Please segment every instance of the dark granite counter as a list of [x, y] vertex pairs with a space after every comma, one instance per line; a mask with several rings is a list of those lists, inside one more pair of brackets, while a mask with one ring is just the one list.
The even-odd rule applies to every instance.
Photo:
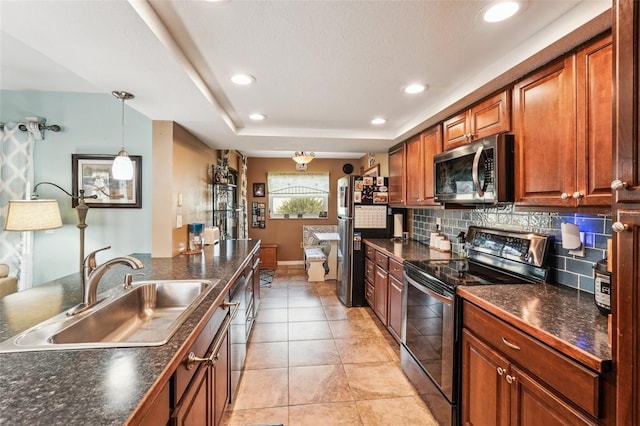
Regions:
[[[608, 343], [608, 325], [607, 318], [600, 315], [593, 301], [593, 295], [561, 285], [547, 284], [530, 284], [525, 285], [506, 285], [458, 287], [456, 292], [461, 296], [570, 357], [597, 371], [607, 371], [612, 363], [612, 353]], [[428, 245], [412, 240], [396, 242], [390, 239], [368, 239], [364, 241], [400, 262], [407, 260], [448, 259], [456, 254], [430, 249]]]
[[[164, 346], [150, 347], [4, 353], [0, 355], [0, 424], [101, 425], [118, 425], [126, 423], [145, 398], [159, 391], [169, 378], [170, 374], [183, 358], [195, 331], [202, 327], [211, 310], [221, 302], [229, 284], [238, 274], [248, 257], [260, 241], [236, 241], [222, 241], [220, 245], [206, 247], [202, 255], [180, 256], [173, 258], [151, 258], [149, 254], [132, 254], [144, 263], [143, 277], [135, 277], [134, 281], [154, 279], [220, 279], [218, 284]], [[4, 340], [80, 302], [80, 274], [73, 274], [27, 291], [16, 293], [0, 299], [0, 340]], [[107, 294], [116, 291], [123, 281], [124, 274], [132, 271], [125, 266], [115, 266], [102, 278], [98, 291]], [[107, 252], [98, 256], [98, 261], [108, 259]]]
[[450, 252], [445, 252], [431, 248], [426, 244], [413, 240], [408, 240], [396, 242], [391, 239], [365, 239], [364, 242], [376, 247], [378, 249], [386, 252], [386, 254], [400, 262], [407, 260], [425, 260], [429, 259], [438, 260], [445, 260], [456, 256]]
[[593, 301], [593, 295], [563, 286], [551, 284], [527, 284], [523, 285], [506, 285], [457, 287], [457, 293], [466, 299], [570, 357], [599, 372], [607, 371], [612, 361], [612, 353], [608, 343], [608, 322], [605, 316], [600, 315]]

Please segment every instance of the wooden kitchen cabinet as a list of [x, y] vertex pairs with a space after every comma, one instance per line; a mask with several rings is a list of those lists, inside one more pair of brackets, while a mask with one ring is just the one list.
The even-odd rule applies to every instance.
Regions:
[[257, 318], [259, 308], [261, 300], [260, 287], [260, 271], [262, 263], [261, 260], [262, 248], [261, 244], [260, 250], [256, 251], [253, 256], [253, 267], [252, 265], [253, 273], [252, 279], [253, 293], [253, 305], [254, 311], [253, 315], [254, 319]]
[[389, 189], [389, 204], [392, 205], [401, 206], [405, 205], [405, 170], [406, 166], [405, 159], [405, 153], [404, 144], [399, 145], [390, 149], [388, 162], [389, 176], [388, 181]]
[[392, 275], [389, 275], [388, 280], [388, 329], [397, 342], [401, 342], [402, 316], [402, 281], [399, 280]]
[[383, 324], [386, 326], [388, 325], [387, 309], [388, 295], [388, 272], [376, 264], [375, 270], [374, 293], [374, 302], [373, 309]]
[[615, 46], [615, 62], [617, 69], [615, 77], [614, 116], [614, 179], [620, 182], [613, 195], [614, 226], [613, 241], [613, 254], [609, 254], [613, 261], [612, 285], [613, 291], [612, 304], [614, 339], [616, 374], [616, 425], [634, 424], [640, 417], [640, 403], [637, 392], [640, 387], [640, 358], [637, 351], [640, 338], [640, 293], [638, 289], [640, 285], [640, 213], [637, 206], [640, 201], [640, 140], [638, 136], [638, 112], [640, 108], [640, 50], [640, 3], [634, 0], [614, 0], [612, 9]]
[[442, 137], [441, 126], [437, 125], [426, 130], [405, 142], [406, 160], [406, 206], [440, 205], [434, 201], [433, 164], [433, 160], [434, 156], [442, 151]]
[[609, 205], [611, 191], [609, 174], [611, 158], [611, 141], [612, 69], [611, 38], [607, 37], [557, 61], [516, 83], [513, 90], [515, 150], [516, 203], [521, 205], [570, 207], [594, 205]]
[[511, 96], [508, 90], [499, 93], [483, 101], [469, 109], [454, 116], [443, 122], [443, 149], [448, 150], [497, 133], [507, 132], [511, 130]]
[[231, 320], [228, 306], [224, 305], [217, 310], [190, 349], [189, 354], [202, 359], [210, 359], [211, 363], [206, 361], [189, 363], [187, 355], [174, 374], [172, 380], [173, 388], [172, 397], [174, 402], [171, 414], [171, 425], [205, 425], [216, 426], [221, 424], [223, 414], [230, 397], [229, 352], [229, 327]]
[[462, 424], [475, 425], [594, 425], [599, 423], [601, 378], [599, 374], [590, 370], [470, 303], [465, 301], [463, 305], [462, 362]]
[[[375, 250], [365, 244], [365, 250], [367, 250], [365, 261], [365, 299], [370, 307], [374, 308], [375, 298], [374, 284], [375, 278], [375, 265], [374, 261], [373, 256], [375, 256]], [[371, 255], [372, 257], [369, 257], [369, 251], [371, 251]]]
[[260, 269], [270, 269], [274, 270], [277, 269], [277, 250], [278, 244], [271, 244], [261, 243], [259, 252], [260, 262]]

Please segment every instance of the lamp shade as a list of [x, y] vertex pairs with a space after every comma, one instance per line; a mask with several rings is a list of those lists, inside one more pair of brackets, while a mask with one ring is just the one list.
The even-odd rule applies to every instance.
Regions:
[[296, 163], [301, 164], [307, 164], [314, 159], [315, 155], [313, 152], [305, 152], [301, 151], [299, 152], [295, 152], [294, 156], [292, 158]]
[[132, 180], [134, 171], [132, 162], [126, 151], [123, 148], [115, 158], [112, 167], [112, 174], [114, 179], [121, 180]]
[[62, 227], [62, 221], [57, 200], [10, 200], [8, 206], [7, 215], [4, 230], [9, 231], [31, 231], [53, 229]]

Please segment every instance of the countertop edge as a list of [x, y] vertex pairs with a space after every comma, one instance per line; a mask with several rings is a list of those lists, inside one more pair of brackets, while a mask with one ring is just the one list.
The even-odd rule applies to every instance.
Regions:
[[527, 323], [515, 316], [494, 305], [483, 298], [466, 291], [463, 287], [458, 287], [457, 292], [462, 298], [474, 304], [502, 320], [535, 338], [545, 344], [560, 352], [563, 355], [584, 365], [589, 368], [600, 373], [608, 372], [610, 369], [611, 360], [603, 360], [590, 353], [586, 352], [575, 346], [570, 344], [559, 338]]

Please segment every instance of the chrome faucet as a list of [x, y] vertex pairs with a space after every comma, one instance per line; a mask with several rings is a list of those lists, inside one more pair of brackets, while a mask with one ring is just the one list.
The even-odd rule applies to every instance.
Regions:
[[96, 254], [101, 251], [110, 249], [111, 245], [92, 252], [84, 259], [83, 266], [82, 285], [83, 301], [81, 307], [73, 313], [77, 313], [90, 307], [97, 302], [97, 288], [101, 278], [111, 267], [120, 264], [126, 265], [135, 270], [143, 268], [144, 266], [141, 261], [136, 258], [129, 256], [116, 257], [105, 262], [101, 265], [97, 267], [95, 258]]

